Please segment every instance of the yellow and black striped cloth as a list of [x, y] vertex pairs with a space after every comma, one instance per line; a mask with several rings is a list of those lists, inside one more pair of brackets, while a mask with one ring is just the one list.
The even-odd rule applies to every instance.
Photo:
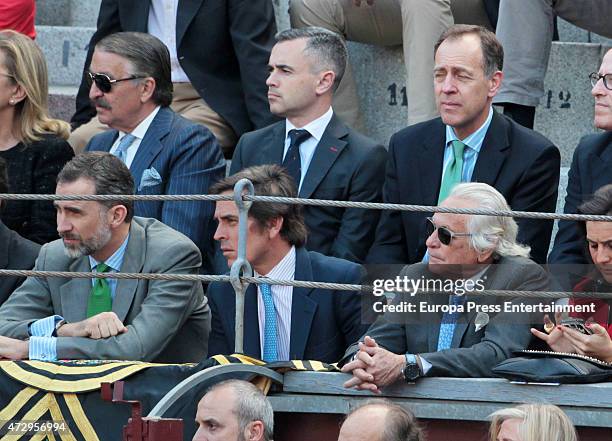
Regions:
[[[173, 387], [187, 377], [201, 370], [214, 366], [236, 363], [264, 366], [282, 373], [291, 370], [326, 372], [338, 370], [334, 366], [316, 361], [292, 361], [269, 363], [239, 354], [229, 356], [217, 355], [197, 365], [189, 364], [162, 364], [125, 361], [76, 361], [54, 362], [28, 361], [0, 361], [0, 441], [34, 440], [93, 441], [120, 440], [123, 426], [127, 423], [130, 413], [129, 406], [102, 401], [100, 395], [101, 383], [124, 380], [124, 399], [141, 400], [144, 415]], [[70, 430], [47, 433], [43, 432], [15, 434], [8, 431], [10, 421], [32, 422], [37, 421], [67, 422]], [[266, 393], [271, 381], [261, 377], [252, 381]], [[192, 421], [195, 415], [180, 415], [184, 420]]]

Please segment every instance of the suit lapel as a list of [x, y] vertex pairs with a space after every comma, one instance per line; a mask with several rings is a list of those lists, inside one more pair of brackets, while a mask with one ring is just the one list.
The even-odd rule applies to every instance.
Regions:
[[[150, 0], [132, 0], [129, 2], [117, 2], [119, 6], [121, 24], [123, 24], [122, 29], [127, 31], [148, 32], [148, 19], [150, 7]], [[139, 11], [139, 13], [133, 13], [130, 11]]]
[[[85, 278], [74, 278], [60, 286], [61, 310], [61, 314], [64, 319], [71, 323], [81, 321], [87, 318], [87, 306], [92, 287], [91, 279]], [[68, 269], [69, 272], [91, 272], [88, 256], [85, 256], [78, 259], [71, 264]]]
[[172, 111], [167, 108], [161, 108], [151, 123], [140, 144], [137, 152], [131, 164], [130, 169], [134, 178], [136, 190], [137, 191], [144, 171], [153, 161], [157, 156], [163, 147], [161, 139], [167, 135], [170, 130], [170, 126], [173, 115]]
[[261, 141], [261, 146], [258, 154], [254, 159], [257, 164], [268, 164], [272, 163], [282, 165], [284, 152], [285, 134], [285, 120], [274, 125], [264, 136]]
[[[612, 131], [604, 138], [603, 146], [599, 149], [601, 153], [598, 155], [599, 161], [593, 161], [592, 166], [592, 173], [593, 189], [597, 189], [609, 183], [610, 183], [610, 171], [612, 168]], [[582, 195], [583, 197], [588, 195]]]
[[[125, 273], [137, 273], [142, 272], [145, 260], [145, 254], [144, 245], [146, 241], [144, 228], [132, 220], [130, 228], [130, 235], [127, 246], [125, 251], [124, 258], [120, 272]], [[115, 292], [115, 296], [112, 307], [112, 311], [116, 313], [119, 319], [124, 323], [132, 305], [138, 286], [138, 279], [118, 279]]]
[[304, 198], [309, 198], [323, 179], [336, 160], [340, 155], [348, 143], [343, 139], [348, 135], [348, 129], [334, 114], [322, 136], [316, 148], [312, 159], [299, 192], [299, 197]]
[[[259, 327], [258, 310], [258, 305], [257, 286], [252, 284], [248, 287], [245, 298], [244, 336], [243, 343], [244, 354], [258, 358], [262, 358], [261, 355]], [[231, 323], [235, 323], [235, 297], [232, 297], [234, 304], [234, 316]], [[234, 345], [235, 337], [230, 343], [230, 347]], [[231, 335], [235, 336], [235, 332]]]
[[[317, 307], [316, 302], [309, 298], [313, 289], [305, 288], [293, 288], [291, 318], [290, 354], [290, 359], [303, 359], [313, 320]], [[296, 261], [295, 280], [313, 280], [312, 268], [308, 252], [305, 248], [296, 248]]]
[[[425, 205], [437, 205], [441, 182], [444, 156], [445, 142], [446, 139], [445, 126], [440, 119], [435, 122], [440, 126], [431, 131], [431, 136], [423, 141], [416, 154], [417, 168], [420, 178], [409, 181], [415, 186], [415, 195], [420, 194], [421, 197], [414, 200]], [[402, 146], [399, 148], [406, 148], [410, 146]]]
[[176, 36], [177, 48], [179, 47], [182, 40], [188, 27], [203, 3], [203, 0], [179, 0], [178, 4], [176, 26]]
[[493, 186], [502, 167], [508, 155], [508, 150], [510, 146], [508, 135], [508, 123], [503, 117], [494, 112], [492, 120], [483, 142], [473, 173], [471, 182], [482, 182]]

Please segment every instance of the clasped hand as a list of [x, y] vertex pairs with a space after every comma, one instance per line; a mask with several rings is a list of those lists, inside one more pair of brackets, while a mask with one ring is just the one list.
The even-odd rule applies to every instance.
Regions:
[[363, 343], [359, 342], [359, 349], [353, 360], [342, 367], [342, 372], [348, 373], [352, 373], [353, 378], [344, 383], [344, 387], [349, 388], [355, 388], [359, 390], [369, 390], [374, 393], [380, 393], [380, 388], [393, 383], [399, 378], [401, 369], [405, 362], [404, 355], [395, 354], [379, 346], [373, 338], [366, 336]]

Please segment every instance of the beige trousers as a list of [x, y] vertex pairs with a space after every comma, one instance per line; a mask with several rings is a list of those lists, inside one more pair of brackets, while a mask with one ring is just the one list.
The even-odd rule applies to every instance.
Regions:
[[[190, 83], [173, 83], [174, 88], [173, 99], [171, 106], [172, 110], [184, 117], [192, 121], [206, 126], [213, 134], [217, 139], [225, 155], [231, 157], [233, 149], [237, 142], [237, 136], [231, 127], [220, 115], [210, 108], [204, 100], [199, 95]], [[109, 128], [100, 122], [96, 116], [87, 123], [82, 125], [72, 132], [68, 141], [77, 154], [82, 152], [89, 141], [93, 136]]]
[[[408, 124], [412, 124], [432, 118], [437, 114], [433, 90], [433, 48], [441, 33], [455, 22], [460, 23], [482, 24], [491, 27], [481, 0], [407, 0], [375, 0], [373, 5], [367, 5], [366, 0], [362, 0], [361, 6], [355, 6], [352, 0], [290, 0], [290, 14], [292, 27], [320, 26], [338, 33], [348, 40], [372, 44], [386, 45], [396, 45], [403, 44], [403, 48], [406, 71], [406, 86], [408, 101]], [[356, 128], [362, 128], [363, 124], [353, 74], [349, 64], [334, 98], [334, 111], [346, 122]]]

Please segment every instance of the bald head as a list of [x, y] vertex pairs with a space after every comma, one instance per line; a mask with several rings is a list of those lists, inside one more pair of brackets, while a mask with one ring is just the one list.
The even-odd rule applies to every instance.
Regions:
[[348, 415], [341, 428], [338, 441], [421, 441], [421, 433], [415, 418], [410, 412], [399, 406], [387, 400], [376, 400], [367, 403], [353, 411]]

